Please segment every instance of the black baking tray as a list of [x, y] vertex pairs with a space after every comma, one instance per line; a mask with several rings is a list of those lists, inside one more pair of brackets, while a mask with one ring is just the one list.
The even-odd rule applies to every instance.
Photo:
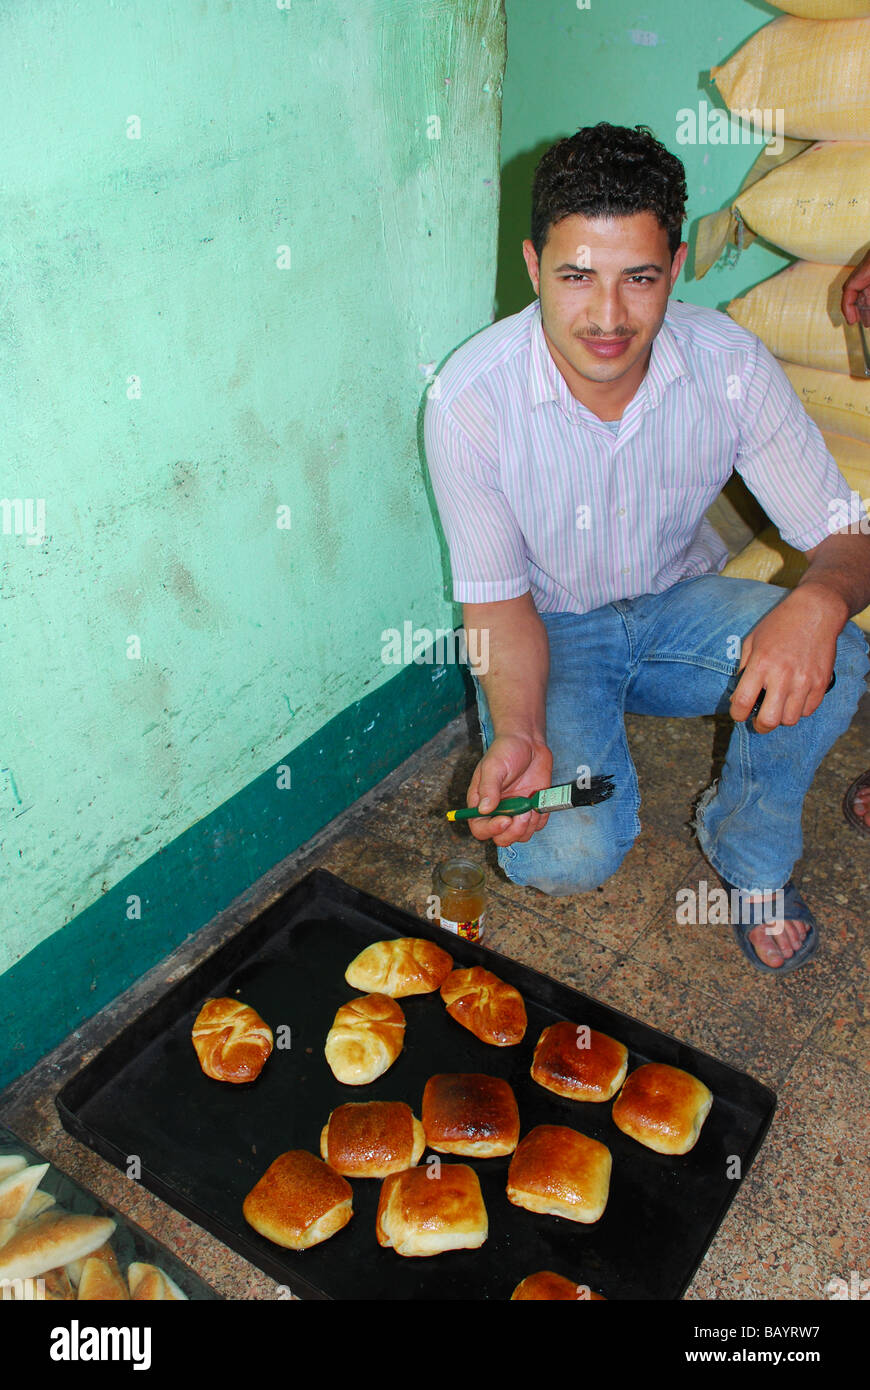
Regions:
[[[74, 1136], [123, 1169], [131, 1152], [141, 1156], [143, 1184], [256, 1265], [300, 1298], [365, 1299], [507, 1300], [521, 1278], [540, 1270], [553, 1270], [612, 1299], [677, 1299], [684, 1293], [759, 1147], [775, 1111], [776, 1095], [756, 1080], [692, 1047], [529, 968], [355, 889], [322, 869], [309, 873], [141, 1016], [63, 1087], [56, 1101], [63, 1124]], [[489, 1237], [480, 1249], [414, 1259], [378, 1246], [374, 1230], [380, 1182], [353, 1179], [353, 1218], [336, 1236], [302, 1253], [285, 1250], [261, 1237], [243, 1220], [242, 1201], [272, 1161], [284, 1151], [301, 1147], [319, 1155], [320, 1132], [333, 1108], [350, 1100], [405, 1100], [419, 1118], [424, 1082], [435, 1072], [482, 1072], [507, 1079], [516, 1094], [523, 1134], [541, 1122], [568, 1125], [608, 1145], [613, 1157], [610, 1197], [603, 1217], [592, 1226], [532, 1213], [508, 1203], [505, 1191], [509, 1158], [464, 1159], [478, 1174], [489, 1219]], [[478, 1040], [449, 1016], [438, 993], [400, 999], [407, 1023], [404, 1050], [386, 1074], [364, 1088], [341, 1085], [325, 1062], [324, 1043], [338, 1007], [358, 994], [343, 979], [348, 963], [373, 940], [409, 935], [431, 939], [449, 951], [458, 966], [483, 965], [520, 990], [527, 1006], [528, 1029], [520, 1045], [497, 1049]], [[620, 1133], [611, 1119], [611, 1106], [560, 1099], [533, 1082], [528, 1071], [541, 1029], [561, 1018], [619, 1038], [629, 1049], [629, 1070], [651, 1060], [687, 1069], [710, 1087], [715, 1099], [694, 1150], [681, 1158], [657, 1154]], [[205, 1077], [191, 1042], [191, 1026], [206, 997], [235, 995], [261, 1013], [276, 1034], [276, 1047], [255, 1083], [231, 1086]]]

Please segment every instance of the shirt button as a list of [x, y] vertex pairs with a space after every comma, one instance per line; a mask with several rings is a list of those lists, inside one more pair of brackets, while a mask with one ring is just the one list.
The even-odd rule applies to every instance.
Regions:
[[624, 575], [628, 575], [630, 572], [630, 567], [623, 567], [622, 572]]
[[618, 511], [618, 515], [620, 516], [624, 516], [625, 514], [625, 508], [619, 508]]

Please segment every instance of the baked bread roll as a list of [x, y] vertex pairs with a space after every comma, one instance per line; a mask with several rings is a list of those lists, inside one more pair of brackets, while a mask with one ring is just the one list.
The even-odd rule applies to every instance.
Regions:
[[133, 1262], [128, 1268], [127, 1274], [130, 1296], [135, 1301], [188, 1301], [187, 1297], [174, 1281], [160, 1269], [148, 1263]]
[[425, 1147], [424, 1127], [414, 1116], [409, 1105], [403, 1102], [372, 1101], [346, 1104], [334, 1109], [321, 1133], [320, 1149], [322, 1158], [337, 1172], [347, 1177], [368, 1178], [384, 1178], [390, 1174], [416, 1165]]
[[469, 1166], [441, 1164], [437, 1177], [428, 1166], [412, 1168], [385, 1178], [381, 1191], [376, 1221], [376, 1236], [381, 1246], [394, 1248], [399, 1255], [411, 1257], [426, 1257], [458, 1249], [477, 1249], [484, 1243], [488, 1234], [488, 1219], [476, 1173]]
[[398, 997], [435, 992], [452, 968], [452, 959], [446, 951], [426, 939], [409, 937], [376, 942], [363, 950], [348, 966], [345, 978], [352, 987], [366, 992]]
[[277, 1157], [244, 1200], [243, 1213], [246, 1221], [265, 1238], [280, 1246], [295, 1250], [307, 1249], [328, 1239], [348, 1223], [352, 1215], [352, 1190], [350, 1184], [319, 1158], [305, 1151], [294, 1149]]
[[10, 1154], [8, 1155], [0, 1155], [0, 1181], [4, 1180], [12, 1174], [28, 1166], [28, 1159], [23, 1155]]
[[19, 1221], [30, 1202], [40, 1182], [48, 1170], [49, 1163], [27, 1166], [11, 1173], [0, 1183], [0, 1220]]
[[530, 1075], [539, 1085], [561, 1096], [580, 1101], [593, 1102], [606, 1102], [616, 1094], [625, 1078], [628, 1064], [628, 1051], [624, 1045], [605, 1034], [563, 1020], [546, 1028], [538, 1039]]
[[476, 966], [452, 971], [443, 982], [440, 992], [451, 1017], [483, 1041], [495, 1046], [511, 1046], [520, 1042], [524, 1036], [527, 1020], [524, 1002], [518, 991], [484, 968]]
[[479, 1158], [502, 1156], [513, 1152], [519, 1139], [520, 1123], [516, 1100], [510, 1085], [503, 1079], [481, 1074], [439, 1074], [430, 1078], [425, 1086], [422, 1105], [422, 1122], [427, 1144], [439, 1152]]
[[272, 1050], [273, 1036], [270, 1028], [254, 1009], [238, 1000], [227, 998], [217, 998], [206, 1001], [193, 1025], [192, 1040], [203, 1071], [214, 1080], [236, 1083], [250, 1082], [257, 1078]]
[[116, 1301], [127, 1300], [129, 1296], [127, 1286], [120, 1273], [115, 1254], [107, 1247], [84, 1259], [77, 1294], [78, 1300], [95, 1301]]
[[568, 1127], [552, 1125], [538, 1125], [521, 1140], [511, 1161], [508, 1174], [507, 1197], [513, 1204], [534, 1212], [563, 1217], [572, 1221], [589, 1224], [599, 1221], [607, 1203], [612, 1162], [610, 1151], [605, 1145]]
[[593, 1291], [587, 1286], [577, 1284], [563, 1276], [550, 1271], [542, 1271], [526, 1277], [515, 1289], [511, 1297], [511, 1301], [606, 1301], [603, 1296]]
[[663, 1154], [680, 1155], [689, 1152], [697, 1141], [702, 1126], [712, 1105], [713, 1095], [701, 1081], [685, 1071], [663, 1063], [649, 1063], [641, 1066], [627, 1078], [613, 1106], [612, 1119], [619, 1129], [645, 1146]]
[[117, 1225], [112, 1219], [55, 1211], [42, 1215], [16, 1232], [0, 1249], [0, 1279], [32, 1278], [91, 1254], [108, 1241]]
[[362, 1085], [373, 1081], [390, 1067], [402, 1051], [405, 1027], [405, 1018], [400, 1006], [386, 994], [371, 994], [350, 1001], [339, 1008], [326, 1040], [325, 1053], [327, 1061], [335, 1077], [345, 1085]]

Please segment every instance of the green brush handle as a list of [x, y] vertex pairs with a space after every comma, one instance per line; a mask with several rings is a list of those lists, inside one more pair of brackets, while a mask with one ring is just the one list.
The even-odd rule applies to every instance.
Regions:
[[[518, 814], [535, 809], [534, 798], [518, 796], [505, 799], [499, 802], [493, 810], [485, 813], [487, 817], [494, 817], [501, 814], [511, 815]], [[461, 808], [447, 813], [447, 818], [452, 821], [467, 820], [485, 815], [476, 808]]]

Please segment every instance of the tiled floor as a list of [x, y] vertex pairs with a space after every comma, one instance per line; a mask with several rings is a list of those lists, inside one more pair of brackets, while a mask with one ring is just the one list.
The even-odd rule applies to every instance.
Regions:
[[500, 873], [492, 846], [484, 848], [442, 817], [447, 806], [461, 804], [480, 749], [471, 712], [456, 720], [398, 770], [252, 890], [13, 1088], [0, 1108], [0, 1119], [68, 1171], [165, 1240], [229, 1298], [274, 1297], [273, 1282], [145, 1192], [137, 1190], [106, 1163], [72, 1141], [59, 1127], [52, 1099], [59, 1083], [158, 994], [291, 883], [315, 866], [327, 868], [349, 883], [423, 916], [434, 865], [452, 852], [469, 850], [487, 863], [490, 900], [486, 944], [747, 1071], [777, 1091], [780, 1103], [769, 1134], [688, 1292], [693, 1299], [821, 1299], [830, 1279], [868, 1278], [866, 1132], [868, 1050], [866, 1044], [867, 905], [870, 900], [870, 842], [847, 824], [840, 809], [844, 789], [870, 761], [870, 699], [866, 696], [851, 728], [829, 754], [807, 799], [804, 818], [805, 855], [794, 873], [822, 925], [822, 946], [817, 960], [783, 980], [761, 976], [744, 961], [728, 927], [675, 925], [676, 890], [706, 879], [716, 884], [688, 825], [694, 798], [708, 784], [723, 728], [710, 719], [678, 720], [629, 717], [628, 727], [642, 792], [642, 835], [616, 875], [595, 893], [553, 899], [513, 885]]

